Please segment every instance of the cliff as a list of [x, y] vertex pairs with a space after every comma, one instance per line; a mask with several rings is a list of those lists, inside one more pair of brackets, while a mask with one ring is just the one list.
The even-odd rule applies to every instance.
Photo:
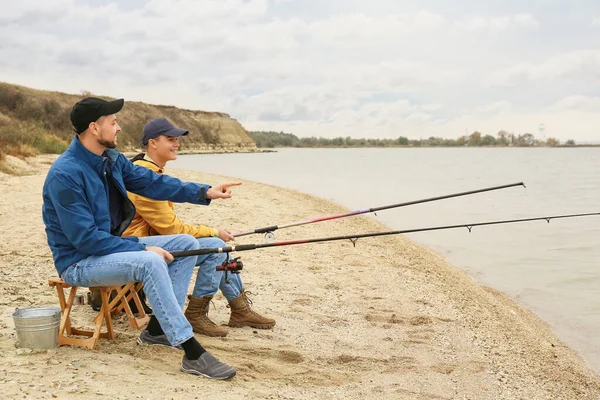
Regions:
[[[16, 155], [27, 155], [27, 146], [42, 152], [52, 152], [53, 146], [48, 146], [50, 151], [40, 148], [39, 142], [48, 141], [54, 138], [65, 143], [72, 141], [73, 133], [69, 118], [71, 107], [80, 99], [90, 96], [100, 97], [110, 101], [114, 98], [89, 93], [75, 94], [38, 90], [0, 82], [0, 152]], [[119, 151], [132, 151], [141, 146], [141, 134], [143, 126], [152, 118], [166, 117], [177, 126], [190, 130], [190, 135], [182, 139], [182, 151], [257, 151], [255, 143], [238, 121], [223, 113], [181, 109], [171, 106], [149, 104], [125, 100], [125, 106], [119, 114], [118, 120], [122, 130], [119, 137]], [[32, 142], [31, 136], [39, 137], [36, 143]]]

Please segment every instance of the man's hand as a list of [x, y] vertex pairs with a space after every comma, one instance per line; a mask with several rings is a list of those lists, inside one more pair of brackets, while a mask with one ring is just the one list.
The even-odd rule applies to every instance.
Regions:
[[206, 198], [211, 199], [223, 199], [232, 197], [232, 193], [230, 187], [234, 186], [238, 186], [242, 184], [241, 182], [227, 182], [229, 183], [224, 183], [220, 185], [212, 187], [206, 191]]
[[170, 253], [163, 249], [159, 247], [153, 246], [147, 246], [146, 249], [147, 251], [151, 251], [157, 254], [162, 257], [164, 261], [168, 263], [173, 261], [175, 259], [174, 258], [171, 253]]
[[231, 232], [223, 228], [219, 227], [215, 228], [218, 230], [219, 234], [219, 236], [218, 237], [225, 242], [227, 242], [233, 240], [234, 240], [234, 236], [231, 233]]

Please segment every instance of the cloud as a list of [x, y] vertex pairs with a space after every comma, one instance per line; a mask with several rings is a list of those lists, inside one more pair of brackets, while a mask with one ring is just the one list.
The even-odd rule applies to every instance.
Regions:
[[538, 81], [547, 81], [564, 80], [572, 82], [577, 81], [591, 83], [600, 82], [600, 50], [581, 50], [560, 54], [552, 57], [543, 62], [535, 64], [531, 63], [520, 63], [511, 67], [495, 71], [486, 78], [485, 84], [489, 86], [518, 86]]
[[52, 17], [54, 18], [62, 14], [64, 9], [70, 8], [73, 4], [73, 0], [58, 0], [51, 2], [40, 1], [22, 2], [8, 2], [2, 5], [2, 13], [0, 16], [0, 21], [14, 23], [20, 25], [34, 24], [44, 20], [42, 17]]
[[600, 17], [595, 18], [592, 22], [592, 25], [596, 26], [600, 26]]
[[477, 114], [497, 114], [509, 111], [514, 107], [510, 102], [505, 100], [501, 100], [493, 103], [482, 106], [477, 107], [473, 109], [473, 112]]
[[144, 2], [88, 2], [31, 0], [6, 4], [0, 17], [0, 79], [33, 87], [79, 93], [81, 89], [131, 100], [226, 112], [250, 129], [283, 130], [301, 135], [395, 137], [461, 136], [466, 128], [493, 132], [501, 129], [532, 130], [545, 118], [550, 126], [563, 126], [543, 116], [551, 111], [568, 121], [575, 111], [586, 126], [578, 134], [595, 135], [588, 127], [596, 120], [591, 110], [600, 87], [600, 49], [574, 28], [583, 26], [561, 17], [561, 41], [556, 41], [556, 29], [540, 8], [504, 6], [495, 10], [483, 3], [475, 10], [454, 5], [450, 8], [432, 2], [426, 10], [399, 2], [339, 1], [307, 3], [281, 0], [180, 0], [152, 0]]
[[597, 113], [600, 108], [600, 97], [591, 97], [580, 95], [575, 95], [566, 97], [558, 101], [551, 105], [548, 109], [551, 112], [572, 111], [572, 110], [584, 112]]
[[531, 15], [527, 14], [516, 14], [512, 15], [508, 15], [495, 17], [471, 16], [456, 22], [452, 25], [456, 30], [477, 31], [486, 31], [496, 33], [513, 28], [534, 28], [540, 25], [538, 21]]
[[518, 14], [513, 16], [513, 20], [516, 25], [526, 27], [537, 27], [541, 24], [531, 15], [529, 14]]
[[[600, 123], [600, 115], [597, 111], [600, 104], [600, 97], [569, 96], [559, 100], [547, 107], [533, 112], [526, 112], [514, 107], [508, 100], [502, 100], [465, 110], [462, 114], [456, 114], [449, 118], [438, 118], [424, 106], [405, 101], [373, 104], [351, 109], [346, 108], [335, 114], [327, 121], [301, 123], [297, 121], [286, 121], [281, 126], [272, 122], [248, 120], [249, 127], [258, 130], [264, 129], [283, 130], [275, 127], [288, 127], [301, 136], [319, 136], [314, 132], [327, 132], [323, 136], [330, 137], [343, 136], [393, 138], [404, 136], [411, 138], [439, 137], [454, 138], [476, 131], [495, 136], [501, 129], [520, 134], [528, 132], [538, 136], [540, 123], [545, 125], [544, 135], [562, 140], [575, 139], [579, 141], [598, 140], [597, 127]], [[589, 124], [580, 124], [587, 120]]]

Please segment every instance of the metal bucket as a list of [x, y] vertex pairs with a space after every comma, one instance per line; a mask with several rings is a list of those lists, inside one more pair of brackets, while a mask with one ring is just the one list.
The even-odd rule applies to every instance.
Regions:
[[33, 348], [38, 349], [49, 349], [58, 347], [58, 335], [61, 318], [61, 309], [57, 307], [32, 307], [18, 309], [12, 314], [19, 344], [19, 347]]

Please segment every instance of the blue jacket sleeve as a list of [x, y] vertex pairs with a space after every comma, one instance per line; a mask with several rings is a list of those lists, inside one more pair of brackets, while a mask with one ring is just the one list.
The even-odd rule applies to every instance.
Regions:
[[88, 202], [82, 187], [69, 176], [65, 175], [57, 175], [48, 184], [47, 194], [50, 199], [55, 210], [63, 233], [73, 246], [80, 252], [84, 254], [99, 256], [120, 252], [137, 251], [145, 250], [145, 245], [136, 241], [123, 239], [98, 229], [92, 210]]
[[206, 198], [206, 192], [212, 186], [204, 184], [185, 182], [171, 176], [158, 174], [147, 168], [133, 164], [121, 155], [124, 159], [122, 172], [125, 185], [127, 190], [151, 199], [160, 200], [168, 200], [180, 203], [186, 202], [196, 204], [209, 205], [211, 200]]

